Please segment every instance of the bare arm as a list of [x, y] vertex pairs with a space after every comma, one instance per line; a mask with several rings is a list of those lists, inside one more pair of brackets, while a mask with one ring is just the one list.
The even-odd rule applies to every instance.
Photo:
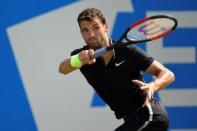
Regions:
[[133, 80], [132, 82], [138, 85], [139, 85], [141, 90], [147, 90], [148, 95], [146, 100], [145, 102], [145, 106], [153, 96], [154, 92], [156, 92], [163, 89], [170, 84], [175, 80], [175, 76], [174, 76], [173, 72], [172, 72], [157, 61], [155, 59], [151, 65], [150, 65], [146, 71], [147, 72], [155, 76], [155, 78], [152, 82], [148, 83], [145, 83], [141, 81], [137, 80]]
[[[80, 52], [79, 55], [79, 60], [81, 61], [82, 65], [88, 64], [92, 64], [97, 60], [93, 59], [89, 59], [93, 57], [94, 53], [95, 52], [91, 49], [89, 50], [85, 50]], [[67, 74], [79, 68], [74, 67], [70, 64], [71, 58], [72, 56], [67, 58], [61, 62], [59, 68], [59, 72], [63, 74]]]
[[174, 81], [175, 80], [175, 76], [174, 76], [173, 72], [172, 72], [157, 61], [154, 61], [151, 65], [146, 71], [155, 76], [157, 77], [151, 82], [149, 84], [153, 86], [154, 92], [157, 91], [158, 91], [164, 88]]
[[63, 74], [67, 74], [77, 69], [77, 68], [71, 66], [70, 63], [70, 57], [67, 58], [61, 62], [59, 68], [59, 72]]

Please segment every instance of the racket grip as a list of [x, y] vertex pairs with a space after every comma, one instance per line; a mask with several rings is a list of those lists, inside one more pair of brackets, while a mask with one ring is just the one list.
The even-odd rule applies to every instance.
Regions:
[[104, 48], [102, 48], [98, 50], [94, 53], [94, 58], [100, 57], [101, 56], [107, 51], [106, 47]]

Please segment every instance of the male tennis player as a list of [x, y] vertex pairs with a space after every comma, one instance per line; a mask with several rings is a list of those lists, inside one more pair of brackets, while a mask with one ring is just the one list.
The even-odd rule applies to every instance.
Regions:
[[[62, 61], [59, 68], [59, 73], [67, 74], [79, 68], [81, 72], [87, 80], [88, 82], [115, 113], [117, 119], [124, 119], [124, 123], [115, 130], [118, 131], [166, 131], [168, 127], [169, 122], [168, 115], [166, 111], [159, 100], [153, 97], [153, 93], [163, 89], [172, 82], [173, 82], [175, 78], [173, 73], [153, 58], [148, 55], [142, 50], [136, 46], [133, 45], [129, 47], [124, 46], [118, 47], [105, 53], [103, 56], [95, 59], [90, 59], [94, 56], [94, 51], [108, 46], [114, 43], [108, 36], [108, 25], [105, 18], [101, 12], [101, 11], [95, 8], [87, 8], [80, 13], [78, 17], [78, 23], [80, 28], [81, 34], [87, 45], [81, 48], [74, 50], [71, 54], [71, 56]], [[142, 71], [145, 71], [156, 77], [152, 82], [146, 83], [143, 80]]]

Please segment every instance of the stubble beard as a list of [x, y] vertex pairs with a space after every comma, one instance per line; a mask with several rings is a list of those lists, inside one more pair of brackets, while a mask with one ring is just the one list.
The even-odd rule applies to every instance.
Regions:
[[90, 48], [94, 50], [95, 51], [103, 47], [102, 42], [101, 42], [98, 40], [94, 41], [96, 42], [86, 42]]

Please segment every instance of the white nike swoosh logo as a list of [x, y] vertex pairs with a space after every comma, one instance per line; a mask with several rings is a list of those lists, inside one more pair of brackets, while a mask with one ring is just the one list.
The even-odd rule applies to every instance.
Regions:
[[124, 63], [125, 61], [126, 60], [119, 62], [120, 63], [115, 63], [116, 68], [117, 67]]

